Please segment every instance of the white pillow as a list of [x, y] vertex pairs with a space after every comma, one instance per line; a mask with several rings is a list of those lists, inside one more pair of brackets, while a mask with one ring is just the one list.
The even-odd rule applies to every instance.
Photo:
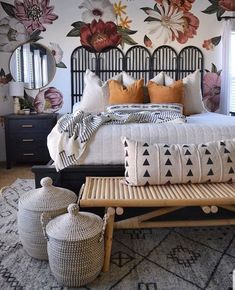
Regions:
[[159, 85], [164, 85], [164, 77], [165, 73], [163, 71], [161, 72], [154, 77], [155, 78], [153, 78], [149, 80]]
[[[183, 77], [184, 91], [184, 114], [187, 115], [196, 114], [205, 111], [204, 106], [202, 101], [201, 84], [201, 77], [200, 72], [201, 71], [197, 70], [195, 72], [190, 74], [184, 78]], [[171, 77], [165, 74], [165, 85], [168, 86], [173, 85], [174, 81]]]
[[77, 102], [73, 105], [72, 112], [73, 113], [74, 113], [78, 110], [80, 110], [80, 102], [81, 101]]
[[[88, 69], [87, 69], [84, 76], [84, 81], [85, 85], [82, 98], [80, 104], [80, 110], [87, 112], [97, 113], [102, 112], [104, 112], [107, 105], [108, 105], [109, 91], [108, 80], [104, 82], [93, 72]], [[128, 86], [137, 81], [125, 72], [121, 72], [121, 73], [111, 78], [120, 82], [125, 86]]]
[[125, 180], [130, 185], [137, 186], [172, 183], [170, 184], [183, 183], [226, 182], [230, 181], [235, 182], [235, 139], [208, 142], [203, 144], [163, 144], [159, 143], [153, 144], [148, 144], [148, 142], [138, 142], [125, 137], [123, 137], [122, 140], [124, 146], [125, 162]]

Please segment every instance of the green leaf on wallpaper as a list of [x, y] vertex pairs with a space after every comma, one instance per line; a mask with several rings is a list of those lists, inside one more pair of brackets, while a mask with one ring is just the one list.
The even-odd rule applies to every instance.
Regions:
[[210, 14], [216, 13], [218, 9], [218, 6], [216, 5], [210, 5], [209, 7], [202, 11], [203, 13]]
[[81, 21], [78, 21], [71, 24], [71, 26], [74, 26], [72, 27], [76, 28], [80, 29], [85, 23]]
[[218, 0], [207, 0], [214, 5], [217, 5], [218, 7]]
[[220, 7], [217, 11], [217, 18], [220, 18], [225, 12], [225, 10], [224, 9]]
[[161, 12], [158, 7], [156, 3], [154, 6], [154, 10], [157, 11], [161, 16]]
[[32, 32], [30, 36], [30, 40], [28, 41], [32, 41], [35, 42], [41, 39], [44, 39], [42, 38], [44, 37], [40, 36], [41, 32], [40, 30], [36, 30]]
[[15, 17], [14, 6], [8, 3], [2, 2], [0, 2], [3, 9], [6, 13], [7, 14], [11, 17]]
[[153, 11], [155, 10], [149, 7], [142, 7], [139, 9], [143, 10], [147, 15], [148, 13], [149, 10]]
[[59, 63], [58, 64], [57, 62], [56, 67], [61, 68], [67, 68], [67, 66], [62, 62]]
[[150, 17], [148, 17], [143, 21], [146, 22], [159, 21], [161, 21], [159, 19], [152, 17], [148, 16]]
[[67, 35], [67, 36], [72, 37], [79, 37], [80, 35], [80, 29], [78, 28], [73, 28]]
[[212, 65], [211, 72], [213, 73], [217, 73], [217, 68], [215, 64], [213, 62]]
[[220, 76], [220, 75], [222, 71], [223, 70], [219, 70], [218, 72], [217, 70], [217, 75]]
[[5, 76], [5, 72], [3, 68], [1, 68], [0, 73], [0, 77], [4, 77]]
[[125, 34], [123, 35], [122, 36], [122, 41], [127, 44], [130, 45], [137, 45], [137, 41], [136, 43], [129, 35]]
[[216, 46], [220, 43], [221, 39], [221, 36], [217, 36], [219, 37], [215, 37], [211, 38], [211, 41], [214, 46]]
[[126, 34], [131, 35], [136, 33], [138, 31], [134, 30], [131, 30], [125, 27], [124, 28], [120, 26], [117, 26], [117, 31], [122, 34]]

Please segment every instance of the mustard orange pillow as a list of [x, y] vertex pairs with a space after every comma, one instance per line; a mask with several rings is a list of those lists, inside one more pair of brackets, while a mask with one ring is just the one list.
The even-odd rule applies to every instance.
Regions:
[[182, 80], [178, 80], [171, 85], [169, 86], [165, 86], [159, 85], [154, 82], [150, 81], [147, 85], [149, 95], [151, 104], [152, 103], [179, 103], [183, 104], [184, 90], [183, 84]]
[[114, 104], [135, 103], [143, 103], [144, 101], [144, 96], [143, 89], [144, 81], [143, 79], [135, 81], [132, 85], [126, 87], [124, 86], [119, 82], [115, 80], [110, 80], [109, 83], [109, 94], [110, 92], [109, 100], [109, 104]]

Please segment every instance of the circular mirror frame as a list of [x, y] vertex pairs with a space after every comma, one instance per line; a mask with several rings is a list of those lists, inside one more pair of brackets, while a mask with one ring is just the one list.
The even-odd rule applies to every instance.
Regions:
[[[44, 45], [40, 44], [42, 43], [34, 42], [25, 42], [16, 47], [14, 51], [12, 53], [9, 60], [9, 70], [14, 81], [23, 81], [25, 84], [24, 83], [24, 85], [25, 89], [32, 90], [39, 90], [47, 86], [54, 78], [56, 71], [56, 62], [54, 57], [50, 49]], [[40, 86], [31, 87], [31, 89], [29, 86], [25, 85], [26, 84], [24, 81], [25, 80], [17, 80], [16, 74], [12, 72], [11, 65], [12, 57], [19, 47], [23, 47], [26, 44], [32, 44], [40, 47], [44, 49], [47, 53], [47, 55], [51, 56], [51, 61], [53, 65], [51, 65], [50, 69], [51, 73], [49, 78], [48, 76], [48, 82]]]

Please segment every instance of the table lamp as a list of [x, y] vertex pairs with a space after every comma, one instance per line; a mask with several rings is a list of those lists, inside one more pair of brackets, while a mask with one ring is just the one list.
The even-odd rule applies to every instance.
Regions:
[[20, 107], [19, 98], [23, 98], [24, 96], [24, 82], [16, 82], [12, 81], [10, 82], [9, 83], [9, 96], [13, 97], [14, 99], [14, 113], [17, 114], [19, 113], [20, 109]]

